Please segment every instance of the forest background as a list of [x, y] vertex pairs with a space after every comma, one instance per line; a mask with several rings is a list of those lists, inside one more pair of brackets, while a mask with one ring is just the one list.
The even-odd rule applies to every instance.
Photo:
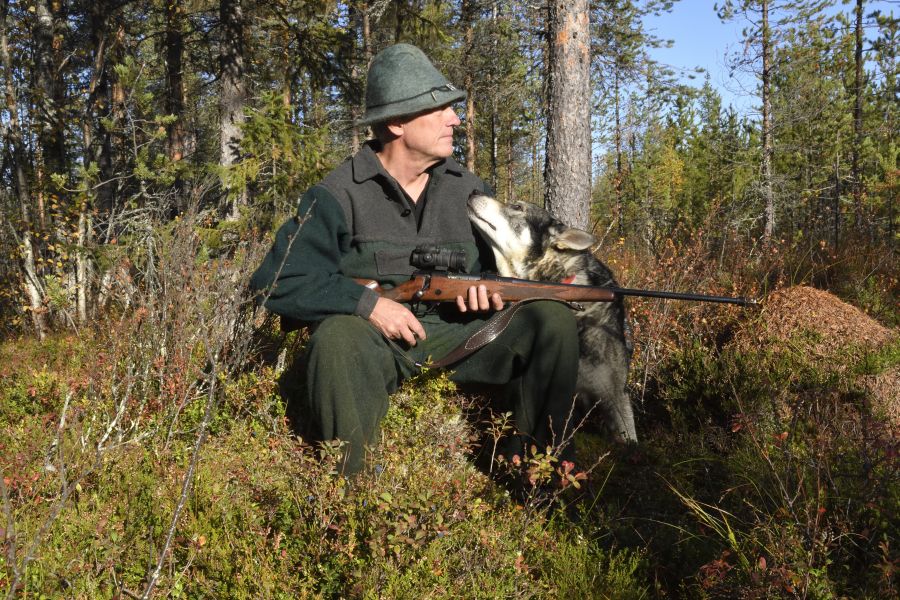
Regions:
[[[897, 387], [897, 20], [882, 1], [726, 0], [715, 7], [718, 19], [740, 24], [742, 39], [724, 61], [747, 85], [753, 111], [737, 110], [699, 73], [695, 84], [650, 56], [664, 41], [646, 27], [649, 19], [699, 10], [689, 0], [597, 0], [587, 3], [493, 1], [154, 1], [4, 0], [0, 9], [0, 77], [3, 81], [0, 252], [2, 547], [0, 582], [9, 595], [57, 597], [670, 597], [894, 597], [898, 578]], [[398, 41], [417, 43], [468, 96], [457, 137], [457, 159], [490, 183], [500, 200], [544, 204], [565, 218], [573, 206], [597, 240], [596, 250], [626, 285], [765, 297], [761, 313], [635, 300], [631, 306], [636, 346], [631, 385], [642, 445], [624, 448], [582, 431], [580, 474], [538, 449], [519, 461], [476, 469], [472, 460], [509, 426], [432, 374], [397, 395], [371, 471], [351, 487], [333, 471], [336, 448], [310, 448], [295, 436], [278, 388], [304, 335], [284, 335], [250, 303], [244, 283], [301, 193], [361, 145], [365, 65], [378, 50]], [[568, 17], [584, 25], [585, 79], [581, 87], [562, 85], [552, 48]], [[561, 97], [586, 107], [587, 150], [569, 164], [552, 140], [577, 140], [553, 115]], [[567, 489], [514, 502], [495, 481], [497, 469]]]

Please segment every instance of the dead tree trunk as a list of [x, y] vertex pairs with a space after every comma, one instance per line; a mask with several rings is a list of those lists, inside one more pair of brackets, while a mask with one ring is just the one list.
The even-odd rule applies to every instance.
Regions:
[[548, 115], [545, 172], [547, 209], [568, 225], [585, 229], [589, 228], [591, 177], [589, 7], [587, 0], [551, 0], [550, 5], [548, 52]]

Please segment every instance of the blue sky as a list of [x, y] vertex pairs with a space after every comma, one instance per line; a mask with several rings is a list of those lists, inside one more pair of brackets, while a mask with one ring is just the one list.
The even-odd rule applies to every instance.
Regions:
[[[688, 71], [698, 66], [706, 69], [709, 73], [711, 83], [722, 95], [725, 104], [732, 104], [743, 113], [751, 112], [754, 101], [748, 94], [754, 91], [754, 82], [730, 79], [724, 63], [727, 52], [739, 49], [739, 40], [744, 23], [737, 21], [722, 24], [713, 9], [716, 0], [682, 0], [674, 5], [673, 12], [657, 17], [648, 17], [645, 27], [661, 38], [675, 41], [673, 47], [651, 50], [651, 56], [659, 62]], [[896, 15], [900, 6], [900, 0], [867, 0], [865, 12], [878, 9], [887, 14], [892, 12]], [[843, 5], [838, 1], [834, 11], [852, 11], [852, 5]], [[701, 74], [695, 81], [697, 86], [702, 85], [703, 79]]]

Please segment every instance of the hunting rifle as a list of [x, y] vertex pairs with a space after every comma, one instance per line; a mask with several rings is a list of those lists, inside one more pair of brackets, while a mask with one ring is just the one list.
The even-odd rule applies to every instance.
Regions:
[[469, 286], [485, 284], [488, 295], [499, 293], [504, 301], [515, 302], [526, 299], [540, 298], [561, 300], [569, 302], [611, 302], [622, 296], [635, 296], [681, 300], [735, 304], [741, 306], [758, 305], [755, 299], [663, 291], [624, 288], [615, 286], [597, 286], [563, 283], [544, 282], [522, 279], [503, 277], [492, 274], [475, 275], [427, 271], [415, 271], [411, 279], [392, 288], [382, 288], [375, 280], [359, 279], [354, 280], [386, 298], [399, 302], [440, 302], [455, 301], [458, 296], [466, 297]]

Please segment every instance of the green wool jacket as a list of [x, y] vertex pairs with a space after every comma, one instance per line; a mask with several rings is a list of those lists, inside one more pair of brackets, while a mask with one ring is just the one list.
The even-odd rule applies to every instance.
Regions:
[[421, 222], [417, 223], [416, 212], [397, 182], [385, 171], [370, 142], [304, 194], [299, 204], [297, 214], [280, 228], [271, 249], [249, 282], [268, 310], [293, 320], [315, 322], [335, 314], [354, 314], [368, 318], [377, 300], [376, 292], [354, 282], [352, 278], [373, 279], [388, 287], [408, 279], [415, 269], [410, 263], [411, 252], [419, 245], [431, 244], [454, 250], [466, 250], [468, 272], [476, 273], [493, 262], [490, 251], [468, 221], [466, 202], [472, 191], [490, 193], [485, 183], [450, 158], [431, 168], [429, 181], [420, 202], [425, 201]]

